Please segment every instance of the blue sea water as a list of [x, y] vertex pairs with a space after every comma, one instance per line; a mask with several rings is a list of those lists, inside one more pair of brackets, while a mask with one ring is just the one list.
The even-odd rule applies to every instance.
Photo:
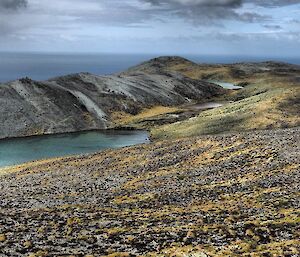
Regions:
[[26, 76], [36, 80], [44, 80], [58, 76], [81, 72], [88, 72], [101, 75], [105, 74], [109, 74], [122, 71], [147, 59], [154, 56], [138, 55], [89, 54], [59, 54], [37, 53], [0, 53], [0, 82], [4, 82], [21, 78]]
[[[99, 75], [110, 74], [125, 70], [130, 67], [138, 64], [142, 62], [158, 56], [153, 54], [88, 54], [38, 53], [0, 53], [0, 82], [5, 82], [21, 78], [26, 76], [36, 80], [45, 80], [53, 77], [80, 72], [88, 72]], [[259, 61], [274, 60], [288, 62], [296, 64], [300, 64], [300, 58], [286, 58], [258, 57], [236, 56], [222, 56], [188, 55], [181, 55], [184, 57], [199, 63], [230, 63], [246, 61]]]

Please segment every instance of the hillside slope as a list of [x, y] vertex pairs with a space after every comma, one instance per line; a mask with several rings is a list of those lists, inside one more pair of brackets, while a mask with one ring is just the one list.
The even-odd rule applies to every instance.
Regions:
[[290, 64], [275, 62], [224, 64], [209, 65], [192, 63], [185, 61], [184, 62], [172, 61], [167, 64], [164, 69], [180, 73], [191, 78], [212, 81], [230, 82], [243, 87], [241, 90], [233, 91], [225, 96], [217, 99], [220, 100], [230, 101], [230, 103], [220, 108], [203, 112], [196, 117], [186, 121], [160, 127], [153, 129], [152, 134], [153, 138], [172, 138], [225, 132], [249, 130], [294, 127], [300, 125], [300, 66]]
[[158, 68], [153, 73], [137, 67], [133, 70], [109, 76], [98, 76], [86, 73], [81, 73], [55, 78], [48, 81], [39, 82], [26, 78], [0, 85], [0, 138], [25, 136], [95, 129], [104, 129], [114, 125], [113, 114], [119, 112], [135, 115], [145, 108], [150, 108], [154, 106], [177, 106], [192, 101], [203, 101], [225, 93], [221, 87], [207, 82], [191, 79], [175, 72], [168, 72]]
[[166, 141], [116, 150], [85, 156], [63, 158], [26, 164], [3, 171], [0, 181], [0, 255], [7, 256], [162, 256], [191, 256], [193, 252], [200, 256], [299, 256], [300, 206], [299, 200], [300, 162], [300, 128], [217, 135]]

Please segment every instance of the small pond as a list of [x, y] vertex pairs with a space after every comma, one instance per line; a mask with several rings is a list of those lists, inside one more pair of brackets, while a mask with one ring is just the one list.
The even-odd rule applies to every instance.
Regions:
[[209, 82], [220, 86], [226, 89], [239, 90], [244, 88], [240, 86], [237, 86], [232, 83], [217, 81], [207, 81]]
[[214, 102], [207, 102], [209, 103], [195, 104], [190, 106], [191, 109], [196, 110], [204, 110], [217, 108], [221, 107], [226, 103]]

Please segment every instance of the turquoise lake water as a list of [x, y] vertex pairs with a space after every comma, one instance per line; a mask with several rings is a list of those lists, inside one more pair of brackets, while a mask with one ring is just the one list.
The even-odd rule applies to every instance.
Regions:
[[111, 148], [119, 148], [138, 144], [147, 143], [149, 142], [148, 133], [145, 131], [93, 131], [89, 132], [86, 132], [41, 136], [25, 138], [2, 140], [0, 140], [0, 167], [10, 166], [36, 160], [80, 154], [92, 153]]

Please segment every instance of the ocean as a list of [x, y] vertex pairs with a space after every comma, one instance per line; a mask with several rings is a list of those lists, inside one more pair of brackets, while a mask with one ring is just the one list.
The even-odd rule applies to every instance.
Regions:
[[[18, 79], [24, 77], [28, 77], [35, 80], [45, 80], [53, 77], [80, 72], [88, 72], [99, 75], [111, 74], [125, 70], [130, 67], [158, 56], [153, 54], [91, 54], [43, 53], [0, 53], [0, 82], [5, 82]], [[219, 56], [197, 55], [180, 55], [198, 63], [230, 63], [248, 61], [262, 61], [271, 60], [282, 61], [296, 64], [300, 64], [300, 58], [286, 58], [258, 57], [236, 56]]]

